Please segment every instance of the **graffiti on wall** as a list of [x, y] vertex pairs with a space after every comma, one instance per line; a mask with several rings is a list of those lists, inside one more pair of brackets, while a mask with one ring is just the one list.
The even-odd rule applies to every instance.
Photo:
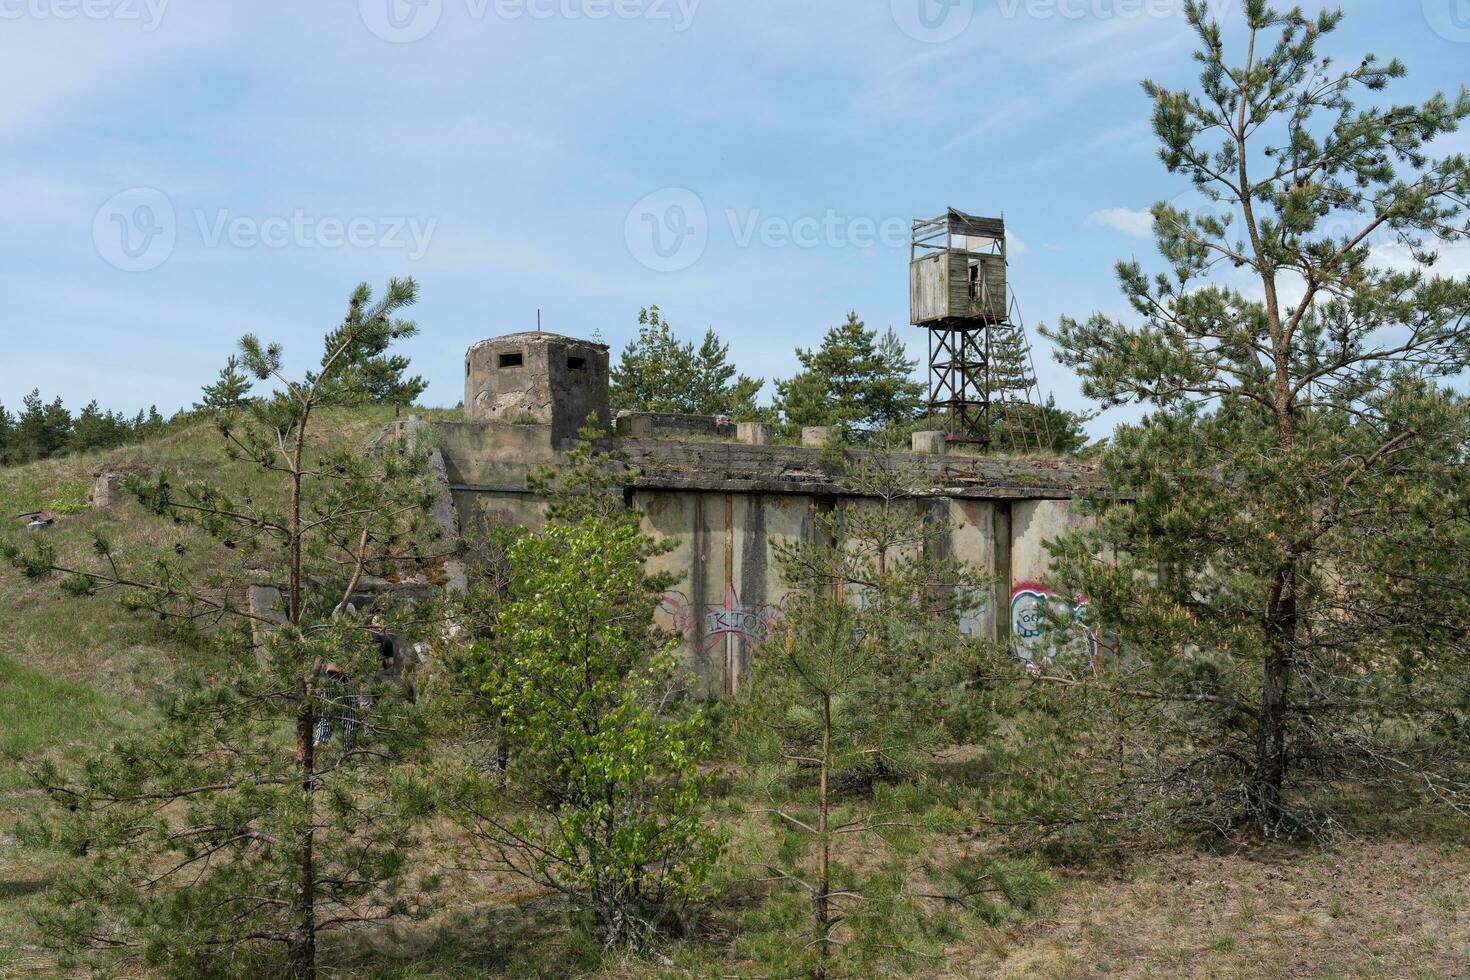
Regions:
[[692, 642], [702, 634], [704, 650], [711, 650], [731, 636], [758, 643], [766, 639], [783, 611], [782, 606], [765, 604], [747, 604], [740, 600], [733, 585], [728, 585], [723, 602], [695, 606], [683, 592], [671, 591], [663, 593], [661, 608], [673, 621], [675, 629]]
[[1032, 669], [1057, 660], [1060, 655], [1089, 664], [1096, 663], [1099, 651], [1099, 637], [1084, 623], [1085, 599], [1070, 601], [1038, 581], [1020, 581], [1013, 586], [1010, 606], [1012, 649]]

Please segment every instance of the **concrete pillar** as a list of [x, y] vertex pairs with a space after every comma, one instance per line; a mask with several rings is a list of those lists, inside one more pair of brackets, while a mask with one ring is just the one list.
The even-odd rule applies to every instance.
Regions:
[[769, 445], [772, 440], [772, 426], [766, 423], [752, 422], [739, 422], [737, 426], [737, 440], [741, 443], [749, 445]]
[[647, 413], [629, 413], [619, 416], [615, 421], [615, 430], [617, 435], [629, 438], [651, 438], [653, 433], [653, 424]]
[[117, 471], [104, 469], [97, 472], [91, 498], [93, 507], [101, 509], [107, 508], [122, 499], [121, 488], [127, 474]]
[[802, 429], [802, 446], [822, 448], [831, 440], [835, 430], [833, 426], [809, 426]]
[[915, 453], [943, 455], [947, 450], [947, 434], [942, 431], [920, 431], [912, 433], [912, 448]]

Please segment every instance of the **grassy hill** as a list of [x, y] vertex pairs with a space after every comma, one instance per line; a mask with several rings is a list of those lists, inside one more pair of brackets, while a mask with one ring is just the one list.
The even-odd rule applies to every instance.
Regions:
[[[55, 580], [31, 583], [8, 568], [0, 571], [0, 756], [48, 751], [72, 757], [106, 742], [125, 726], [145, 723], [164, 692], [171, 672], [197, 653], [148, 619], [106, 599], [72, 597], [58, 590]], [[62, 557], [82, 557], [91, 549], [94, 533], [104, 534], [121, 553], [133, 556], [184, 545], [204, 576], [225, 581], [239, 569], [219, 546], [191, 529], [177, 528], [147, 513], [129, 498], [103, 511], [85, 507], [94, 472], [105, 465], [134, 466], [165, 473], [177, 483], [200, 479], [228, 487], [242, 485], [253, 468], [224, 455], [222, 438], [211, 423], [200, 421], [141, 444], [0, 469], [0, 534], [20, 541], [27, 533], [13, 517], [38, 508], [59, 513], [56, 525], [41, 532]], [[23, 852], [10, 834], [15, 816], [27, 809], [29, 797], [15, 768], [0, 760], [0, 975], [9, 975], [7, 960], [15, 964], [25, 929], [17, 907], [45, 879], [44, 861]], [[371, 407], [323, 411], [318, 422], [325, 446], [366, 445], [395, 415], [393, 407]], [[421, 413], [453, 417], [457, 411]]]
[[[1035, 916], [978, 928], [961, 939], [930, 975], [950, 977], [1470, 977], [1470, 849], [1458, 828], [1431, 821], [1387, 828], [1367, 816], [1355, 833], [1330, 850], [1298, 850], [1280, 845], [1224, 854], [1191, 848], [1110, 857], [1090, 865], [1052, 867], [1060, 887]], [[147, 724], [174, 668], [200, 655], [148, 620], [104, 599], [77, 599], [3, 569], [0, 573], [0, 751], [77, 755], [131, 725]], [[449, 908], [427, 924], [367, 937], [359, 946], [336, 952], [337, 975], [363, 977], [595, 976], [608, 977], [742, 975], [741, 942], [761, 942], [756, 928], [733, 913], [720, 917], [731, 932], [680, 945], [664, 967], [588, 949], [567, 933], [553, 909], [520, 889], [483, 884], [454, 892]], [[239, 486], [249, 467], [225, 459], [218, 433], [202, 422], [145, 444], [0, 470], [0, 535], [25, 535], [9, 518], [26, 510], [83, 500], [94, 471], [104, 464], [132, 464], [166, 472], [176, 481], [200, 478]], [[24, 912], [52, 874], [54, 857], [25, 849], [13, 836], [12, 824], [33, 802], [15, 770], [0, 762], [0, 976], [57, 976], [56, 961], [37, 945]], [[145, 513], [130, 500], [105, 511], [81, 510], [44, 532], [60, 553], [80, 555], [99, 530], [129, 555], [183, 545], [204, 573], [227, 579], [234, 570], [219, 549]], [[391, 408], [325, 412], [322, 431], [334, 445], [364, 445], [394, 416]]]

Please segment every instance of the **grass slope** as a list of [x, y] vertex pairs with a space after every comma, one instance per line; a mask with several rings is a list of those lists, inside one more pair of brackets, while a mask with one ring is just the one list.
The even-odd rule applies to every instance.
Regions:
[[[1459, 828], [1430, 823], [1414, 827], [1372, 828], [1326, 852], [1273, 847], [1229, 855], [1185, 850], [1135, 855], [1123, 866], [1052, 870], [1062, 887], [1034, 917], [971, 930], [928, 975], [946, 977], [1452, 978], [1470, 976], [1470, 851]], [[105, 742], [126, 725], [146, 724], [173, 668], [196, 654], [149, 621], [106, 600], [73, 598], [4, 570], [0, 572], [0, 752], [76, 754]], [[666, 964], [602, 952], [567, 932], [556, 905], [520, 883], [480, 879], [452, 889], [448, 908], [427, 923], [334, 937], [326, 951], [332, 975], [364, 978], [574, 976], [610, 978], [765, 975], [751, 949], [779, 940], [760, 909], [732, 895], [715, 914], [715, 933], [671, 948]], [[165, 471], [175, 480], [202, 479], [238, 489], [250, 470], [223, 457], [219, 435], [202, 423], [138, 446], [0, 470], [0, 518], [83, 494], [102, 463], [134, 463]], [[32, 801], [17, 772], [0, 762], [0, 976], [57, 976], [56, 960], [38, 945], [25, 913], [52, 873], [54, 858], [25, 849], [13, 835], [13, 823]], [[218, 548], [147, 515], [131, 501], [104, 512], [88, 511], [65, 517], [46, 533], [62, 555], [85, 553], [94, 530], [104, 533], [126, 554], [185, 546], [203, 571], [228, 579]], [[365, 445], [393, 416], [391, 408], [325, 412], [322, 433], [334, 445]], [[0, 534], [25, 534], [7, 523]]]

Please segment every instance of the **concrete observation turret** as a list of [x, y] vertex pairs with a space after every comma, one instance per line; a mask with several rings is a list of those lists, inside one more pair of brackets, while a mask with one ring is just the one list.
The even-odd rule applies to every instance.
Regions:
[[593, 413], [603, 429], [609, 427], [609, 353], [606, 345], [549, 333], [523, 332], [480, 341], [469, 348], [465, 358], [465, 414], [470, 422], [530, 423], [551, 426], [554, 447], [573, 437]]

